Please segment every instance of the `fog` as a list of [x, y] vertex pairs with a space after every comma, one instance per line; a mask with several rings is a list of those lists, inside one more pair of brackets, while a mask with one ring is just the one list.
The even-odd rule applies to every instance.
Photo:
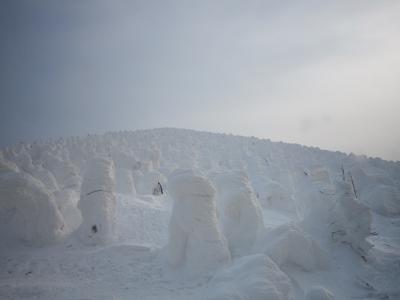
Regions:
[[393, 1], [287, 1], [98, 1], [43, 1], [2, 1], [0, 8], [0, 55], [0, 147], [23, 141], [117, 130], [163, 127], [176, 127], [255, 136], [279, 141], [292, 142], [395, 160], [400, 160], [400, 118], [400, 83], [400, 3]]

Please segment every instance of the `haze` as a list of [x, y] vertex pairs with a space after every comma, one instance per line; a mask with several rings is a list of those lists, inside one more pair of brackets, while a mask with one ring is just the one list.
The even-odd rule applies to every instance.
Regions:
[[119, 130], [162, 127], [177, 127], [256, 136], [278, 141], [293, 142], [400, 161], [400, 98], [400, 2], [394, 1], [116, 1], [95, 0], [46, 1], [3, 1], [0, 5], [1, 74], [0, 87], [0, 146], [38, 139]]

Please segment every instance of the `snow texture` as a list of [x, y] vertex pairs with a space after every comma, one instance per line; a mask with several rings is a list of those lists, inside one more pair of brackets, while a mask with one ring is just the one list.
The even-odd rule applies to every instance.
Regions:
[[261, 249], [276, 263], [280, 266], [291, 264], [293, 264], [308, 272], [318, 270], [325, 270], [329, 268], [330, 263], [328, 253], [320, 247], [314, 239], [297, 226], [293, 224], [285, 224], [269, 230], [267, 230], [261, 242]]
[[323, 287], [318, 286], [314, 286], [308, 290], [306, 296], [306, 300], [333, 300], [335, 299], [334, 294], [325, 288]]
[[266, 299], [273, 300], [287, 300], [292, 299], [291, 293], [292, 287], [290, 280], [271, 259], [263, 255], [260, 254], [256, 255], [242, 257], [236, 260], [233, 265], [216, 273], [211, 282], [213, 294], [207, 299], [212, 300], [245, 299], [260, 300]]

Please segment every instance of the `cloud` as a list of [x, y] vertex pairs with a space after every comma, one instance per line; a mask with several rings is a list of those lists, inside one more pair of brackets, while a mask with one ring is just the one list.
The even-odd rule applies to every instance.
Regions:
[[260, 1], [206, 1], [196, 2], [174, 1], [28, 1], [16, 0], [4, 5], [0, 33], [5, 45], [1, 50], [0, 61], [4, 71], [1, 76], [1, 143], [7, 144], [23, 139], [122, 129], [171, 126], [237, 133], [319, 146], [324, 148], [360, 152], [400, 160], [400, 155], [391, 149], [400, 147], [394, 128], [400, 127], [395, 111], [399, 111], [399, 89], [396, 80], [399, 76], [400, 24], [396, 14], [400, 8], [400, 4], [392, 1], [359, 1], [322, 3], [317, 1], [288, 2]]

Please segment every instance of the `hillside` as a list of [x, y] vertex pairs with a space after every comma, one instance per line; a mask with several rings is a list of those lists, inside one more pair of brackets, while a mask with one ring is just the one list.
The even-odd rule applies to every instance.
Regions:
[[275, 300], [296, 299], [320, 300], [327, 299], [400, 299], [400, 163], [255, 138], [178, 129], [153, 129], [64, 138], [47, 142], [23, 143], [0, 150], [0, 299], [115, 299], [271, 299]]

